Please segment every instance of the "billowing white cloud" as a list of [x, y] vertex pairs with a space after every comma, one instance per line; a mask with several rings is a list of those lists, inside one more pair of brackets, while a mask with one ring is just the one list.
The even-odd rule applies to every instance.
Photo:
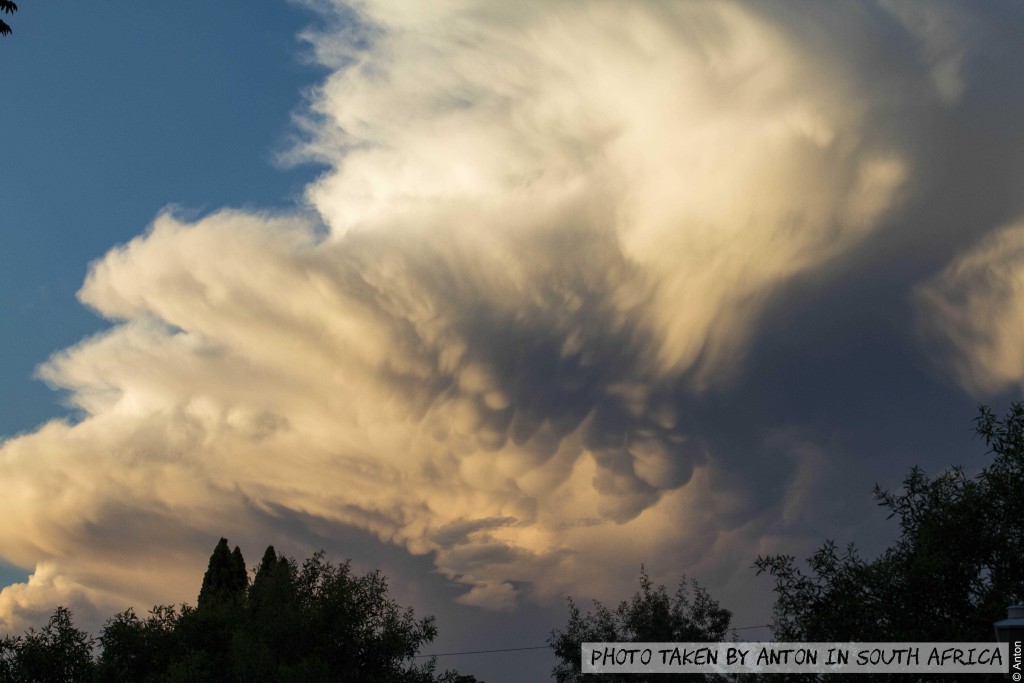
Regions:
[[[319, 531], [355, 526], [416, 553], [431, 553], [439, 572], [467, 586], [462, 602], [502, 609], [526, 595], [547, 600], [573, 587], [596, 594], [647, 560], [705, 573], [745, 570], [759, 541], [801, 517], [792, 500], [813, 499], [809, 457], [780, 463], [724, 461], [718, 448], [687, 419], [686, 402], [735, 380], [767, 306], [800, 276], [822, 270], [876, 232], [898, 206], [915, 172], [913, 152], [878, 131], [876, 116], [901, 89], [876, 87], [857, 59], [874, 48], [843, 37], [843, 51], [825, 52], [815, 24], [743, 3], [451, 2], [423, 4], [368, 2], [354, 6], [362, 25], [309, 35], [319, 59], [336, 70], [312, 96], [303, 124], [310, 139], [294, 156], [326, 161], [331, 169], [307, 190], [319, 219], [223, 210], [191, 223], [164, 212], [146, 233], [94, 263], [79, 297], [115, 325], [50, 359], [40, 374], [82, 412], [80, 421], [57, 421], [0, 445], [0, 477], [9, 493], [0, 500], [0, 547], [7, 561], [36, 570], [31, 581], [0, 592], [0, 627], [18, 623], [41, 604], [68, 599], [105, 608], [191, 598], [209, 539], [241, 529], [258, 542], [299, 519]], [[931, 63], [905, 65], [906, 93], [933, 76], [944, 93], [958, 94], [960, 54], [925, 27]], [[842, 25], [869, 30], [886, 15], [837, 5]]]
[[943, 270], [915, 290], [919, 329], [932, 346], [938, 363], [966, 390], [978, 397], [990, 396], [1017, 387], [1024, 387], [1024, 348], [1021, 343], [1024, 329], [1024, 221], [1017, 221], [991, 233], [971, 250], [957, 257]]
[[337, 72], [325, 84], [313, 107], [324, 120], [308, 153], [343, 161], [308, 192], [334, 233], [386, 229], [412, 222], [424, 229], [456, 223], [487, 238], [557, 221], [574, 223], [573, 229], [607, 239], [641, 275], [617, 300], [643, 300], [638, 328], [650, 337], [659, 370], [675, 373], [692, 371], [699, 386], [731, 371], [761, 307], [777, 286], [863, 240], [894, 200], [911, 170], [902, 149], [873, 140], [868, 114], [872, 86], [845, 68], [803, 51], [781, 28], [740, 5], [695, 3], [623, 8], [616, 3], [552, 3], [513, 10], [465, 1], [432, 8], [426, 17], [390, 2], [363, 5], [366, 20], [385, 30], [355, 65]]

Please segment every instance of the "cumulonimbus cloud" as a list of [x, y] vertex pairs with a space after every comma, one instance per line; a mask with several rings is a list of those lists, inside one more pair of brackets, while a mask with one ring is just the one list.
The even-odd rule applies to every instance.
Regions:
[[[738, 538], [756, 539], [769, 523], [747, 502], [751, 478], [730, 475], [703, 434], [689, 426], [683, 400], [734, 380], [767, 305], [796, 277], [823, 268], [874, 233], [900, 201], [915, 170], [912, 152], [876, 132], [876, 112], [901, 88], [880, 89], [859, 69], [853, 41], [848, 54], [824, 53], [816, 24], [739, 3], [451, 2], [423, 5], [371, 1], [353, 6], [360, 23], [307, 36], [321, 60], [335, 69], [313, 96], [302, 124], [309, 136], [294, 156], [326, 161], [331, 169], [307, 190], [318, 218], [223, 210], [190, 223], [161, 213], [148, 232], [94, 263], [79, 297], [115, 325], [52, 358], [40, 371], [82, 414], [2, 443], [1, 547], [6, 560], [36, 570], [32, 580], [0, 592], [0, 625], [66, 600], [113, 606], [167, 600], [168, 585], [188, 599], [195, 549], [235, 528], [270, 529], [282, 519], [316, 520], [320, 528], [355, 526], [416, 553], [432, 553], [438, 570], [466, 586], [465, 603], [508, 608], [524, 593], [545, 599], [572, 585], [598, 586], [615, 566], [663, 555], [687, 567], [716, 567]], [[959, 93], [959, 55], [943, 45], [932, 49], [940, 66], [905, 64], [906, 92], [946, 105]], [[894, 15], [844, 5], [842, 23], [865, 29]]]

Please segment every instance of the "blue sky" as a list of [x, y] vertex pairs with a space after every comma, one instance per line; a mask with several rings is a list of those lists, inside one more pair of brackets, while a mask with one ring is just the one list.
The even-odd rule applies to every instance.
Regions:
[[[390, 575], [398, 600], [439, 616], [437, 652], [538, 645], [565, 619], [562, 597], [623, 599], [633, 592], [641, 562], [660, 583], [695, 576], [735, 614], [735, 626], [763, 625], [771, 612], [770, 582], [749, 569], [758, 553], [809, 554], [825, 537], [879, 551], [896, 533], [871, 500], [871, 486], [896, 487], [914, 463], [933, 473], [958, 463], [975, 472], [987, 459], [970, 426], [979, 402], [1000, 410], [1024, 388], [1024, 279], [1023, 121], [1024, 11], [1018, 3], [859, 3], [815, 5], [551, 3], [505, 7], [468, 1], [400, 10], [383, 3], [316, 2], [319, 12], [283, 1], [212, 3], [22, 4], [1, 44], [3, 149], [0, 159], [0, 483], [0, 515], [12, 520], [0, 535], [0, 626], [23, 629], [63, 601], [92, 626], [127, 604], [193, 599], [208, 553], [223, 534], [254, 561], [268, 542], [297, 557], [319, 549]], [[442, 660], [492, 682], [544, 676], [552, 664], [546, 652]]]
[[304, 49], [295, 37], [312, 15], [286, 3], [237, 1], [212, 6], [125, 3], [102, 9], [41, 3], [26, 6], [10, 20], [17, 33], [3, 44], [5, 103], [0, 113], [7, 134], [2, 165], [4, 248], [2, 301], [4, 322], [3, 351], [3, 434], [20, 433], [61, 412], [53, 392], [31, 377], [35, 366], [51, 353], [103, 328], [105, 323], [74, 300], [90, 262], [144, 230], [161, 207], [174, 204], [199, 213], [225, 205], [294, 206], [314, 167], [286, 169], [274, 160], [291, 133], [290, 114], [300, 103], [301, 89], [315, 83], [322, 71], [300, 58]]

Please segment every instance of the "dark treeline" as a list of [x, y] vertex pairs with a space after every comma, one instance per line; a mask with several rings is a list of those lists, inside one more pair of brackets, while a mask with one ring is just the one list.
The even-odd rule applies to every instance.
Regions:
[[131, 608], [108, 619], [97, 640], [74, 627], [69, 609], [58, 607], [46, 627], [0, 641], [0, 682], [9, 683], [165, 683], [246, 681], [315, 682], [477, 683], [475, 678], [450, 671], [436, 673], [433, 659], [417, 665], [414, 656], [438, 634], [433, 617], [416, 619], [411, 608], [402, 610], [389, 596], [386, 579], [378, 571], [355, 577], [347, 564], [333, 565], [319, 551], [300, 566], [292, 559], [278, 556], [273, 547], [268, 547], [250, 583], [240, 548], [229, 550], [227, 539], [221, 539], [211, 556], [196, 606], [158, 606], [142, 619]]
[[581, 674], [581, 645], [586, 642], [720, 642], [729, 640], [731, 612], [723, 608], [695, 581], [682, 579], [674, 593], [670, 595], [664, 586], [655, 586], [642, 566], [640, 574], [640, 590], [628, 601], [623, 601], [613, 610], [594, 600], [594, 612], [582, 612], [572, 598], [568, 598], [569, 618], [565, 631], [555, 630], [548, 641], [560, 661], [551, 673], [558, 683], [571, 683], [588, 680], [631, 683], [649, 679], [660, 683], [674, 681], [726, 681], [722, 676], [695, 674], [659, 674], [648, 676], [637, 674]]

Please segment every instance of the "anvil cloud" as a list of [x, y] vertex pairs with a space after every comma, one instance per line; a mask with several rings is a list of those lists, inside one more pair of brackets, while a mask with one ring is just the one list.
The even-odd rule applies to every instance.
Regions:
[[[304, 136], [289, 157], [326, 163], [329, 170], [307, 189], [308, 215], [223, 210], [192, 220], [167, 210], [140, 236], [93, 263], [79, 298], [113, 324], [108, 331], [53, 356], [39, 371], [80, 413], [0, 443], [0, 546], [4, 559], [35, 573], [0, 592], [0, 626], [20, 628], [59, 602], [99, 612], [192, 597], [194, 574], [217, 535], [276, 538], [297, 523], [319, 531], [355, 527], [416, 554], [429, 554], [439, 572], [464, 586], [463, 603], [507, 610], [523, 599], [550, 600], [572, 590], [599, 594], [646, 560], [698, 573], [747, 571], [752, 555], [792, 532], [820, 497], [826, 453], [783, 428], [763, 435], [776, 458], [742, 456], [693, 413], [694, 404], [743, 383], [746, 364], [789, 295], [813, 299], [811, 284], [859, 267], [875, 246], [930, 240], [927, 223], [910, 219], [933, 199], [941, 124], [969, 106], [972, 51], [983, 45], [988, 18], [946, 3], [849, 3], [824, 7], [765, 3], [451, 2], [318, 4], [328, 26], [306, 36], [320, 62], [332, 69], [297, 122]], [[910, 269], [914, 287], [923, 339], [951, 339], [957, 359], [939, 361], [968, 391], [982, 392], [1024, 380], [1020, 343], [1020, 224], [981, 240], [998, 225], [992, 217]], [[993, 295], [984, 279], [992, 262], [1003, 286]]]

